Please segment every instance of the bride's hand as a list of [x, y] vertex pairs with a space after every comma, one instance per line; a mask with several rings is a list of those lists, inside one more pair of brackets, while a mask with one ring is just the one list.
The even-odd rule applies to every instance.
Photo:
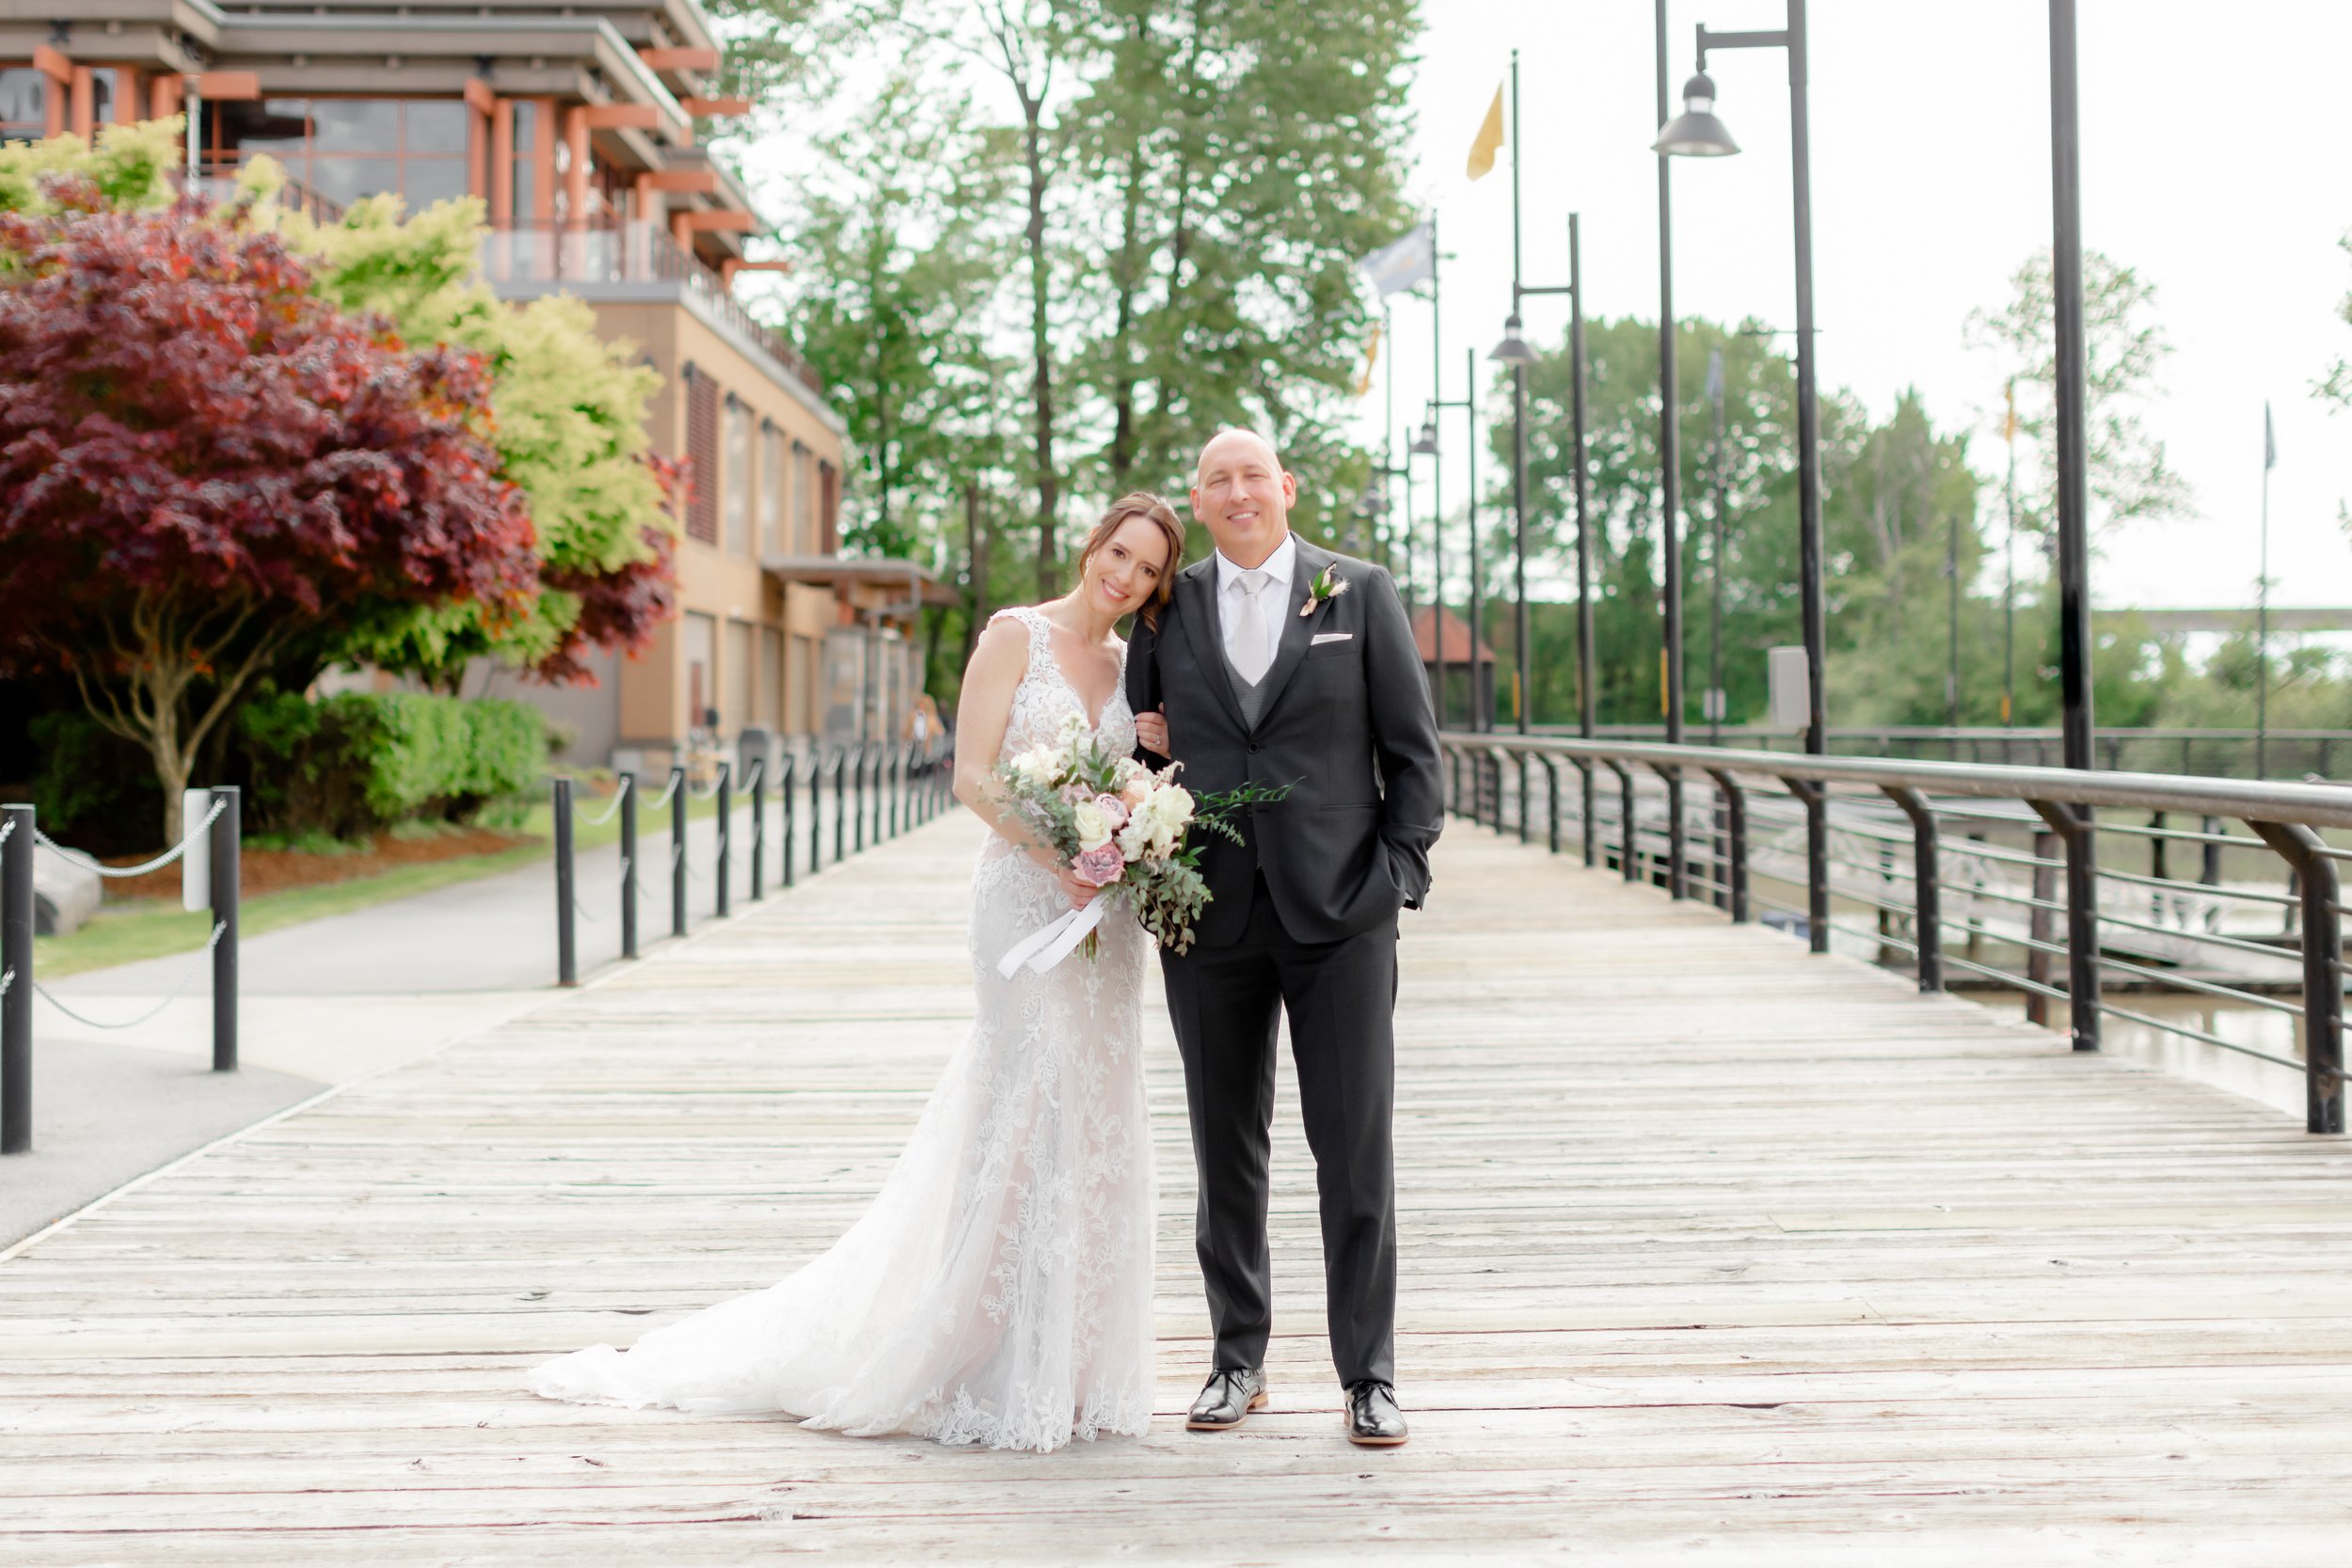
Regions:
[[1100, 888], [1079, 878], [1072, 867], [1064, 866], [1057, 872], [1057, 879], [1073, 911], [1086, 909], [1101, 892]]
[[1136, 715], [1135, 721], [1137, 742], [1142, 748], [1162, 758], [1172, 758], [1164, 708]]

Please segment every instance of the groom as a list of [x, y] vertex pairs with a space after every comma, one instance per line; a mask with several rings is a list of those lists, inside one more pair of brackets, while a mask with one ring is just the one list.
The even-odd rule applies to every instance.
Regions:
[[1308, 1138], [1316, 1162], [1331, 1351], [1345, 1393], [1346, 1433], [1359, 1446], [1396, 1446], [1407, 1435], [1392, 1385], [1396, 1253], [1391, 1131], [1398, 910], [1419, 907], [1429, 884], [1428, 852], [1441, 829], [1440, 755], [1423, 673], [1403, 604], [1384, 569], [1320, 548], [1289, 531], [1296, 483], [1263, 438], [1229, 428], [1200, 451], [1190, 496], [1194, 515], [1216, 541], [1216, 554], [1180, 572], [1156, 631], [1137, 625], [1125, 679], [1144, 748], [1183, 761], [1187, 786], [1215, 793], [1250, 783], [1294, 786], [1284, 800], [1248, 811], [1240, 846], [1207, 833], [1200, 869], [1212, 894], [1187, 955], [1162, 952], [1167, 999], [1184, 1062], [1200, 1189], [1196, 1241], [1216, 1335], [1214, 1370], [1187, 1418], [1192, 1430], [1232, 1429], [1266, 1402], [1263, 1359], [1271, 1327], [1268, 1178], [1278, 1014], [1287, 1012]]

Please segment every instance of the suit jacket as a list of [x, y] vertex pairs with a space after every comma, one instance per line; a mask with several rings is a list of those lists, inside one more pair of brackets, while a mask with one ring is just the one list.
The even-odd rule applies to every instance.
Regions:
[[[1214, 555], [1180, 571], [1156, 632], [1137, 623], [1128, 658], [1126, 694], [1137, 713], [1165, 705], [1172, 752], [1184, 763], [1183, 782], [1195, 792], [1220, 792], [1249, 783], [1294, 785], [1285, 800], [1250, 810], [1236, 825], [1249, 843], [1242, 847], [1214, 833], [1195, 832], [1212, 900], [1195, 927], [1200, 945], [1232, 944], [1246, 928], [1261, 866], [1284, 929], [1299, 942], [1334, 942], [1392, 920], [1400, 906], [1418, 908], [1430, 883], [1428, 854], [1443, 825], [1439, 748], [1423, 670], [1399, 594], [1386, 570], [1300, 540], [1278, 655], [1262, 680], [1263, 698], [1256, 725], [1246, 724], [1224, 650]], [[1331, 567], [1348, 589], [1302, 616], [1312, 578]]]

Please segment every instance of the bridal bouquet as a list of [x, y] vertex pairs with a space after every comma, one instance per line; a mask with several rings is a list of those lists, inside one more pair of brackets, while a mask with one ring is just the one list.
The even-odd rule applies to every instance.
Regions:
[[1107, 753], [1083, 719], [1072, 713], [1056, 742], [1033, 747], [1001, 763], [994, 771], [1005, 800], [1022, 822], [1062, 857], [1062, 866], [1104, 893], [1082, 911], [1073, 911], [1015, 946], [998, 965], [1006, 978], [1024, 963], [1041, 974], [1076, 949], [1092, 958], [1097, 949], [1096, 927], [1113, 905], [1125, 905], [1162, 944], [1184, 953], [1193, 941], [1193, 922], [1211, 896], [1197, 869], [1201, 849], [1184, 846], [1194, 826], [1243, 842], [1230, 817], [1250, 804], [1280, 800], [1289, 790], [1256, 784], [1219, 794], [1197, 796], [1174, 781], [1181, 763], [1154, 772], [1129, 756]]

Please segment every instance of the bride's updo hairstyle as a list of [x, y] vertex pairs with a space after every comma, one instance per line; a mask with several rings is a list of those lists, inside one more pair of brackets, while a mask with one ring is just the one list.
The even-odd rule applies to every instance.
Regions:
[[1151, 597], [1136, 610], [1143, 625], [1157, 629], [1160, 610], [1171, 600], [1174, 577], [1182, 563], [1186, 542], [1185, 530], [1168, 502], [1153, 493], [1139, 491], [1128, 494], [1111, 504], [1088, 534], [1077, 558], [1076, 568], [1081, 579], [1090, 559], [1109, 542], [1128, 520], [1138, 517], [1149, 519], [1168, 542], [1168, 558]]

